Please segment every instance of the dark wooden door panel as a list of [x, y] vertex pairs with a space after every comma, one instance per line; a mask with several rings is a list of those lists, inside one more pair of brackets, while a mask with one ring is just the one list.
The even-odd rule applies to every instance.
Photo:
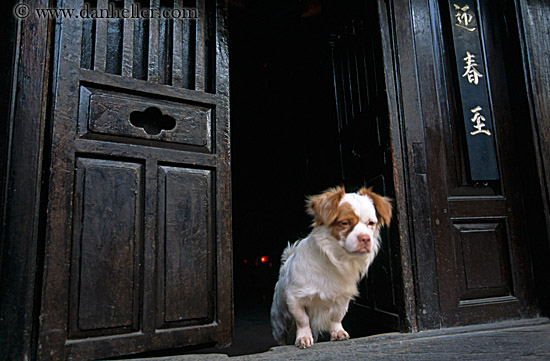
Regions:
[[205, 343], [230, 343], [232, 318], [229, 166], [228, 75], [223, 2], [206, 1], [103, 1], [86, 5], [80, 0], [59, 2], [65, 8], [123, 6], [128, 8], [137, 5], [155, 10], [192, 8], [197, 15], [191, 19], [63, 19], [56, 27], [56, 51], [58, 55], [54, 70], [55, 89], [52, 95], [52, 139], [46, 247], [38, 359], [93, 359]]
[[[515, 170], [520, 161], [513, 150], [514, 140], [510, 93], [506, 83], [506, 70], [499, 59], [505, 55], [497, 39], [505, 37], [501, 26], [505, 0], [497, 3], [479, 0], [473, 6], [456, 8], [445, 1], [439, 1], [442, 27], [441, 40], [446, 55], [442, 63], [447, 73], [445, 95], [450, 101], [441, 125], [441, 139], [434, 135], [427, 137], [428, 149], [442, 145], [443, 160], [439, 167], [435, 157], [429, 157], [431, 172], [432, 195], [436, 214], [435, 226], [439, 236], [435, 241], [441, 314], [443, 325], [469, 324], [530, 315], [532, 306], [531, 281], [523, 205], [520, 192], [521, 186]], [[465, 89], [480, 90], [476, 87], [486, 87], [492, 103], [487, 111], [494, 121], [493, 132], [485, 136], [493, 138], [497, 156], [489, 180], [474, 180], [470, 168], [470, 153], [480, 150], [468, 144], [467, 138], [480, 135], [465, 128], [461, 102], [472, 101], [470, 94], [464, 94]], [[486, 63], [480, 69], [482, 76], [471, 88], [458, 84], [464, 77], [454, 69], [455, 56], [461, 62], [462, 54], [454, 54], [453, 41], [461, 41], [451, 35], [457, 18], [456, 13], [466, 13], [471, 16], [471, 21], [483, 42], [483, 53], [476, 53], [480, 63], [486, 59]], [[483, 173], [478, 170], [476, 177]]]
[[79, 338], [87, 336], [134, 332], [139, 329], [139, 314], [141, 289], [143, 242], [142, 230], [143, 210], [142, 202], [143, 186], [143, 164], [135, 163], [78, 157], [76, 161], [76, 171], [72, 249], [70, 333], [70, 337]]
[[159, 175], [159, 262], [158, 307], [158, 328], [170, 328], [196, 324], [212, 323], [213, 319], [213, 303], [214, 287], [212, 269], [214, 260], [213, 247], [215, 243], [214, 225], [212, 223], [214, 214], [212, 199], [212, 172], [208, 170], [159, 166]]
[[83, 85], [80, 91], [79, 131], [81, 138], [126, 142], [130, 141], [144, 143], [143, 139], [155, 142], [148, 142], [161, 147], [167, 147], [205, 152], [212, 152], [212, 118], [213, 108], [201, 106], [180, 100], [179, 102], [153, 99], [149, 97], [131, 95], [122, 90], [114, 92]]
[[456, 248], [460, 295], [459, 299], [461, 304], [470, 300], [483, 299], [507, 296], [511, 295], [511, 285], [510, 278], [511, 274], [508, 250], [507, 222], [505, 218], [494, 218], [492, 219], [481, 219], [453, 220], [454, 231], [453, 238]]

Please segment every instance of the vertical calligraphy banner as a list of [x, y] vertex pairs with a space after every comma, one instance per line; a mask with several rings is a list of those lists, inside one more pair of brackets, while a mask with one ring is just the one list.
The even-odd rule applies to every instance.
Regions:
[[489, 98], [489, 92], [485, 62], [485, 57], [481, 41], [481, 31], [478, 20], [477, 5], [476, 0], [449, 0], [449, 7], [451, 19], [451, 23], [462, 109], [465, 130], [471, 177], [473, 181], [499, 180], [499, 173], [496, 154], [493, 118]]

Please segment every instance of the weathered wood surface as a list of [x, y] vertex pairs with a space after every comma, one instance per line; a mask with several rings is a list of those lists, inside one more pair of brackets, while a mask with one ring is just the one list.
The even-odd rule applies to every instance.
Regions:
[[[541, 227], [538, 233], [542, 235], [542, 240], [536, 243], [533, 253], [535, 258], [535, 279], [540, 305], [546, 315], [550, 314], [550, 289], [547, 285], [547, 280], [550, 275], [550, 270], [544, 261], [550, 252], [550, 101], [550, 51], [550, 34], [547, 30], [550, 26], [550, 2], [542, 0], [522, 0], [522, 17], [525, 42], [524, 49], [529, 82], [528, 87], [532, 122], [531, 131], [535, 140], [534, 149], [537, 155], [538, 186], [534, 181], [530, 182], [531, 199], [536, 200], [540, 199], [542, 211], [531, 216], [533, 225]], [[540, 186], [540, 193], [536, 193]]]
[[[4, 71], [2, 82], [2, 100], [0, 104], [2, 115], [0, 130], [0, 179], [1, 194], [0, 256], [0, 360], [32, 359], [33, 337], [35, 330], [35, 311], [36, 299], [40, 281], [37, 277], [39, 266], [39, 254], [41, 247], [41, 228], [38, 211], [41, 201], [43, 149], [47, 148], [43, 135], [46, 131], [46, 96], [44, 90], [48, 88], [48, 75], [50, 51], [49, 42], [51, 28], [48, 23], [32, 17], [26, 20], [25, 27], [21, 27], [18, 37], [11, 44], [9, 38], [14, 35], [17, 27], [15, 19], [11, 14], [12, 1], [1, 4], [5, 6], [5, 35], [2, 40], [3, 50], [2, 63]], [[48, 1], [38, 0], [28, 4], [32, 13], [35, 8], [47, 6]], [[13, 64], [7, 64], [14, 59], [15, 54], [19, 55]]]
[[[394, 11], [396, 19], [411, 18], [411, 23], [395, 22], [395, 55], [399, 76], [397, 89], [401, 95], [401, 108], [397, 110], [402, 118], [402, 136], [406, 143], [409, 175], [410, 213], [413, 220], [413, 256], [416, 274], [417, 316], [419, 329], [445, 327], [533, 315], [534, 298], [528, 244], [532, 242], [526, 229], [522, 192], [524, 186], [514, 169], [534, 158], [527, 147], [533, 140], [517, 131], [513, 114], [520, 114], [523, 108], [521, 88], [509, 81], [507, 74], [513, 72], [515, 62], [520, 61], [519, 40], [513, 37], [515, 28], [511, 25], [518, 15], [511, 11], [504, 12], [503, 2], [481, 3], [480, 18], [484, 30], [480, 34], [484, 38], [492, 104], [495, 119], [499, 119], [495, 132], [495, 143], [499, 152], [500, 181], [474, 182], [467, 167], [467, 149], [464, 135], [463, 116], [459, 106], [460, 97], [455, 66], [452, 61], [450, 10], [432, 3], [414, 0], [405, 5], [394, 1]], [[519, 151], [513, 152], [505, 151], [512, 146]], [[484, 261], [484, 267], [476, 266]], [[517, 96], [511, 97], [513, 90]]]
[[[52, 132], [45, 243], [44, 278], [37, 352], [37, 359], [94, 359], [204, 343], [228, 344], [231, 340], [232, 314], [232, 278], [229, 134], [229, 76], [224, 1], [197, 1], [200, 18], [191, 20], [139, 19], [129, 21], [97, 19], [93, 24], [65, 19], [57, 24], [55, 46], [59, 54], [53, 75], [56, 86], [52, 91], [51, 127]], [[163, 2], [151, 0], [152, 8], [182, 6], [182, 1]], [[184, 35], [195, 50], [180, 47]], [[72, 0], [66, 4], [76, 9], [82, 5], [82, 0]], [[194, 61], [184, 55], [184, 50], [193, 52]], [[105, 7], [110, 1], [100, 0], [97, 5]], [[193, 81], [183, 71], [192, 70]]]

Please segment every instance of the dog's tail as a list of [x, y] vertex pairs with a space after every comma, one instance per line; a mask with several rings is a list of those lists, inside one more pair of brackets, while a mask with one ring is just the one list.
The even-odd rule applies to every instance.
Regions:
[[285, 345], [288, 335], [293, 336], [295, 329], [294, 319], [289, 312], [284, 291], [286, 287], [285, 281], [288, 277], [287, 273], [289, 268], [287, 262], [291, 262], [291, 259], [295, 252], [296, 248], [300, 241], [288, 245], [282, 253], [280, 273], [278, 282], [276, 283], [274, 293], [270, 316], [271, 316], [272, 333], [275, 340], [281, 345]]
[[287, 246], [284, 250], [281, 257], [281, 268], [291, 256], [293, 254], [294, 254], [296, 248], [300, 241], [301, 240], [297, 241], [292, 244], [289, 242]]
[[282, 295], [280, 294], [281, 290], [278, 288], [280, 280], [275, 287], [275, 291], [271, 308], [270, 317], [271, 315], [272, 334], [274, 338], [279, 345], [283, 345], [286, 344], [287, 335], [288, 335], [291, 324], [293, 320], [289, 313], [287, 309], [287, 305], [281, 300]]

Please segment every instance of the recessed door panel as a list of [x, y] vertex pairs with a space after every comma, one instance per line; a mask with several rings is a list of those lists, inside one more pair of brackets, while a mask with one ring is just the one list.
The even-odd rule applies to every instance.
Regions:
[[139, 329], [139, 310], [141, 303], [141, 256], [143, 251], [142, 234], [143, 211], [141, 194], [143, 194], [142, 165], [137, 163], [85, 158], [78, 158], [76, 171], [73, 249], [72, 265], [74, 277], [71, 286], [71, 335], [75, 337], [96, 334], [132, 332]]
[[216, 300], [213, 287], [211, 268], [214, 260], [212, 246], [215, 242], [215, 235], [213, 226], [212, 175], [210, 170], [195, 169], [161, 166], [159, 170], [159, 229], [160, 245], [159, 254], [164, 255], [159, 263], [159, 289], [163, 290], [159, 295], [159, 328], [175, 327], [193, 323], [205, 323], [212, 322], [213, 306]]
[[472, 219], [468, 220], [457, 220], [453, 223], [454, 229], [454, 238], [457, 257], [456, 259], [461, 292], [460, 297], [460, 302], [475, 299], [508, 296], [512, 296], [512, 289], [510, 281], [511, 269], [508, 249], [509, 243], [506, 219]]

